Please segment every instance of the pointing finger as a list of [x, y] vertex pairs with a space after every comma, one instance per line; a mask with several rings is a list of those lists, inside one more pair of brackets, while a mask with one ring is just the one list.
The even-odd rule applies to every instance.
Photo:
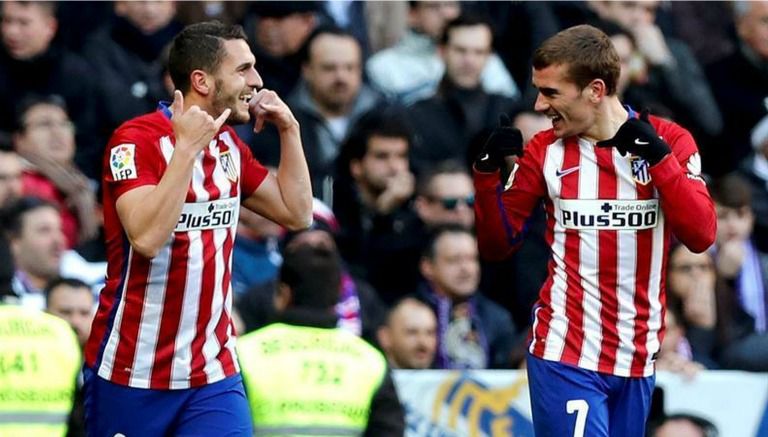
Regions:
[[222, 114], [215, 120], [214, 124], [215, 130], [218, 131], [228, 118], [231, 112], [231, 108], [226, 108]]

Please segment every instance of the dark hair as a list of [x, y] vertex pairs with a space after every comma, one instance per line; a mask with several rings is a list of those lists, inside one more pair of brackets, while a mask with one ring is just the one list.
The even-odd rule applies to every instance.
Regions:
[[378, 136], [390, 138], [403, 138], [409, 143], [409, 149], [412, 143], [413, 132], [410, 124], [403, 115], [402, 107], [389, 107], [383, 109], [377, 108], [369, 112], [359, 119], [351, 129], [350, 134], [341, 146], [341, 154], [342, 162], [348, 162], [352, 160], [360, 160], [368, 153], [369, 139], [374, 136]]
[[52, 203], [46, 200], [37, 197], [29, 196], [24, 196], [14, 201], [1, 212], [0, 216], [3, 230], [10, 239], [19, 237], [23, 229], [23, 219], [26, 214], [37, 209], [47, 207], [52, 208], [58, 212], [58, 208]]
[[736, 173], [729, 173], [719, 178], [715, 179], [709, 188], [713, 201], [725, 207], [737, 209], [745, 207], [751, 206], [751, 187], [744, 177]]
[[48, 282], [44, 289], [44, 293], [46, 301], [46, 306], [48, 306], [52, 292], [57, 288], [61, 286], [67, 286], [73, 288], [83, 288], [87, 289], [90, 294], [91, 290], [90, 285], [80, 279], [64, 277], [58, 277]]
[[412, 295], [407, 295], [400, 298], [391, 306], [387, 312], [383, 322], [383, 326], [391, 326], [392, 317], [397, 310], [401, 307], [407, 304], [413, 304], [417, 306], [422, 307], [428, 311], [433, 312], [432, 308], [421, 300], [416, 297]]
[[421, 173], [417, 179], [415, 190], [416, 195], [425, 196], [431, 195], [430, 186], [433, 180], [440, 175], [453, 174], [461, 174], [471, 178], [471, 176], [464, 163], [454, 159], [448, 159], [437, 163], [428, 167]]
[[353, 40], [361, 50], [361, 57], [362, 55], [362, 48], [360, 43], [352, 33], [337, 26], [328, 24], [324, 24], [315, 28], [309, 35], [300, 49], [299, 48], [298, 56], [302, 63], [305, 64], [309, 63], [311, 55], [311, 48], [316, 39], [323, 35], [332, 35], [337, 37], [348, 38]]
[[607, 95], [615, 94], [621, 67], [620, 59], [611, 41], [605, 33], [595, 27], [588, 25], [578, 25], [566, 29], [545, 40], [534, 53], [532, 63], [537, 71], [553, 65], [565, 65], [568, 69], [568, 78], [581, 89], [585, 88], [593, 79], [601, 79], [605, 82]]
[[324, 310], [332, 308], [338, 302], [341, 282], [341, 267], [338, 253], [327, 248], [304, 245], [299, 245], [289, 248], [284, 254], [284, 259], [280, 271], [280, 282], [288, 286], [292, 292], [291, 306], [314, 308]]
[[474, 239], [476, 239], [475, 234], [470, 230], [464, 226], [452, 223], [450, 224], [446, 224], [440, 225], [433, 230], [429, 235], [425, 245], [423, 246], [422, 257], [430, 260], [434, 260], [436, 255], [436, 247], [439, 240], [446, 234], [465, 234], [470, 236]]
[[200, 70], [210, 73], [216, 73], [225, 55], [223, 41], [241, 39], [247, 42], [247, 38], [241, 26], [225, 24], [218, 21], [209, 21], [192, 24], [186, 27], [174, 38], [170, 50], [168, 62], [168, 69], [175, 87], [185, 94], [190, 88], [190, 74], [195, 70]]
[[62, 96], [55, 94], [43, 95], [34, 93], [30, 93], [23, 96], [15, 105], [14, 130], [17, 132], [21, 132], [25, 130], [25, 119], [29, 110], [35, 106], [40, 105], [48, 105], [58, 107], [68, 114], [68, 110], [66, 102]]
[[494, 30], [490, 21], [480, 14], [472, 13], [463, 13], [447, 23], [444, 29], [439, 41], [441, 45], [447, 45], [450, 39], [450, 33], [457, 28], [479, 26], [486, 26], [489, 30], [491, 34], [491, 46], [493, 43]]

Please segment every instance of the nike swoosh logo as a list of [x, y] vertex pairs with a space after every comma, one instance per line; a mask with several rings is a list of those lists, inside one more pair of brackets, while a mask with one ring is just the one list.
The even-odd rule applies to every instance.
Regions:
[[645, 141], [642, 141], [638, 138], [633, 142], [637, 145], [648, 145], [649, 143]]
[[556, 177], [558, 177], [559, 178], [575, 172], [579, 170], [579, 166], [578, 165], [564, 170], [557, 169], [556, 172]]

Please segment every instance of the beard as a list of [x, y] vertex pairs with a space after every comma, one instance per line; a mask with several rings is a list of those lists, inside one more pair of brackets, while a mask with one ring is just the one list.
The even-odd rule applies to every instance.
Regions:
[[243, 124], [250, 121], [250, 113], [246, 110], [245, 112], [241, 111], [239, 107], [242, 102], [240, 99], [240, 95], [244, 93], [243, 91], [229, 93], [224, 90], [224, 83], [216, 78], [215, 85], [215, 91], [212, 106], [215, 112], [214, 118], [215, 118], [229, 108], [231, 112], [225, 123], [229, 125]]

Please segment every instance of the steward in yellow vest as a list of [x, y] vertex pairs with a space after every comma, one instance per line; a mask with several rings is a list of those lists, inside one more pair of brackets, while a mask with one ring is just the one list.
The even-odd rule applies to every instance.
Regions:
[[340, 288], [340, 266], [337, 252], [305, 245], [286, 251], [275, 301], [281, 321], [245, 335], [238, 340], [238, 354], [257, 436], [357, 436], [368, 435], [377, 437], [402, 436], [404, 431], [404, 415], [384, 356], [365, 341], [346, 331], [336, 328], [334, 309]]
[[0, 436], [7, 437], [64, 436], [67, 431], [67, 420], [72, 407], [77, 375], [81, 365], [81, 353], [76, 336], [67, 322], [55, 316], [18, 306], [0, 304]]

